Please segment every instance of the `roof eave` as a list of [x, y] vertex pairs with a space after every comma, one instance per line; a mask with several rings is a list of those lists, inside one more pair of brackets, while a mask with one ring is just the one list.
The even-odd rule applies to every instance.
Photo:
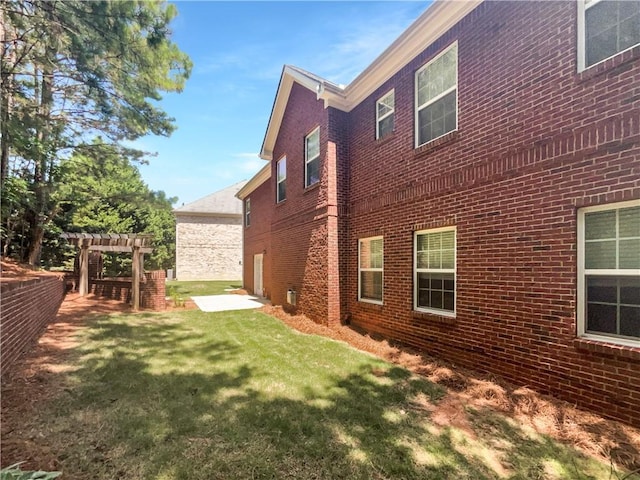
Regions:
[[261, 185], [271, 177], [271, 165], [272, 164], [268, 163], [237, 192], [235, 196], [241, 200], [243, 200], [249, 195], [257, 188]]
[[312, 91], [316, 92], [317, 98], [323, 100], [325, 108], [330, 107], [349, 112], [413, 59], [432, 44], [485, 0], [452, 1], [448, 0], [435, 0], [425, 12], [396, 39], [390, 46], [345, 88], [339, 86], [311, 74], [305, 75], [303, 70], [284, 65], [259, 158], [269, 161], [273, 160], [273, 150], [282, 121], [291, 89], [295, 81]]
[[329, 106], [341, 109], [345, 108], [345, 98], [340, 87], [319, 78], [313, 78], [309, 75], [305, 75], [298, 69], [285, 65], [283, 69], [277, 91], [262, 147], [259, 155], [262, 159], [270, 161], [273, 160], [273, 150], [278, 132], [280, 128], [290, 93], [294, 82], [297, 83], [315, 93], [318, 99], [323, 99], [325, 108]]
[[241, 213], [225, 213], [211, 212], [195, 211], [173, 210], [173, 214], [177, 217], [180, 216], [188, 216], [207, 217], [211, 217], [232, 218], [236, 217], [240, 218], [242, 215]]
[[438, 39], [485, 0], [453, 1], [449, 0], [435, 0], [416, 21], [412, 24], [376, 59], [345, 88], [344, 93], [348, 101], [348, 112], [370, 95], [380, 86]]

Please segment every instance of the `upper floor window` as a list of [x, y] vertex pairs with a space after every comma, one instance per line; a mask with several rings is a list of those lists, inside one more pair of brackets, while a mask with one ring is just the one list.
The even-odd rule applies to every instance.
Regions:
[[359, 253], [359, 259], [358, 268], [359, 272], [358, 293], [358, 300], [373, 303], [382, 303], [383, 295], [383, 237], [372, 237], [370, 238], [360, 239], [358, 243]]
[[429, 312], [447, 316], [455, 316], [456, 272], [456, 232], [454, 228], [449, 227], [433, 230], [415, 232], [414, 245], [414, 263], [415, 267], [414, 274], [414, 305], [416, 310]]
[[376, 102], [376, 138], [381, 139], [393, 131], [394, 127], [395, 96], [393, 89]]
[[640, 44], [640, 0], [579, 0], [578, 24], [579, 70], [583, 70], [634, 46]]
[[416, 104], [416, 146], [422, 145], [457, 129], [457, 43], [454, 44], [416, 72], [415, 90]]
[[305, 188], [310, 186], [318, 182], [320, 178], [320, 131], [318, 126], [312, 133], [305, 137]]
[[245, 199], [245, 225], [246, 227], [250, 226], [250, 215], [251, 209], [250, 198]]
[[640, 346], [640, 200], [616, 204], [585, 208], [578, 211], [578, 334], [587, 337]]
[[286, 198], [286, 157], [284, 157], [278, 161], [276, 167], [277, 197], [277, 203], [284, 201]]

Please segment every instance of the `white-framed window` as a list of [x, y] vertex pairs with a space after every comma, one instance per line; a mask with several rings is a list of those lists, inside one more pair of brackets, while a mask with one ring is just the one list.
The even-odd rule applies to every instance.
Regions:
[[578, 49], [578, 70], [581, 71], [624, 51], [640, 44], [640, 0], [578, 0], [578, 22], [577, 29], [578, 37], [577, 41]]
[[578, 210], [578, 316], [578, 336], [634, 346], [640, 346], [640, 200], [585, 208]]
[[416, 120], [416, 147], [429, 142], [457, 129], [457, 80], [458, 50], [456, 42], [416, 72], [415, 81]]
[[250, 225], [250, 221], [251, 207], [250, 198], [246, 198], [248, 199], [245, 199], [245, 227], [251, 226]]
[[382, 304], [383, 300], [383, 240], [382, 236], [358, 239], [358, 256], [359, 260], [358, 267], [359, 276], [358, 289], [358, 300], [373, 303]]
[[305, 188], [315, 184], [319, 181], [320, 177], [320, 130], [318, 126], [315, 130], [305, 137]]
[[414, 307], [416, 311], [422, 311], [447, 316], [455, 316], [456, 294], [456, 227], [443, 228], [414, 232]]
[[395, 94], [393, 89], [376, 102], [376, 139], [380, 139], [391, 133], [394, 128], [395, 104]]
[[276, 167], [276, 182], [277, 184], [276, 189], [277, 199], [277, 203], [284, 201], [286, 198], [286, 157], [283, 157], [277, 162]]

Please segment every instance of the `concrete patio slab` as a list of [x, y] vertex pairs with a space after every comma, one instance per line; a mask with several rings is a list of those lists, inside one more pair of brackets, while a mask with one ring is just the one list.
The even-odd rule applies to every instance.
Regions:
[[222, 295], [200, 296], [191, 297], [200, 310], [207, 312], [215, 312], [248, 309], [256, 309], [268, 304], [268, 300], [258, 297], [249, 295], [227, 294]]

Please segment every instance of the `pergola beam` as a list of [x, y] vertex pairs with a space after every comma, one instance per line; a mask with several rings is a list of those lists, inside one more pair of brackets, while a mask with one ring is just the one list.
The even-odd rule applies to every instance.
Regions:
[[122, 253], [132, 253], [134, 248], [139, 248], [140, 252], [145, 253], [152, 253], [153, 248], [149, 247], [129, 247], [109, 246], [97, 245], [93, 245], [89, 247], [89, 251], [111, 252]]

